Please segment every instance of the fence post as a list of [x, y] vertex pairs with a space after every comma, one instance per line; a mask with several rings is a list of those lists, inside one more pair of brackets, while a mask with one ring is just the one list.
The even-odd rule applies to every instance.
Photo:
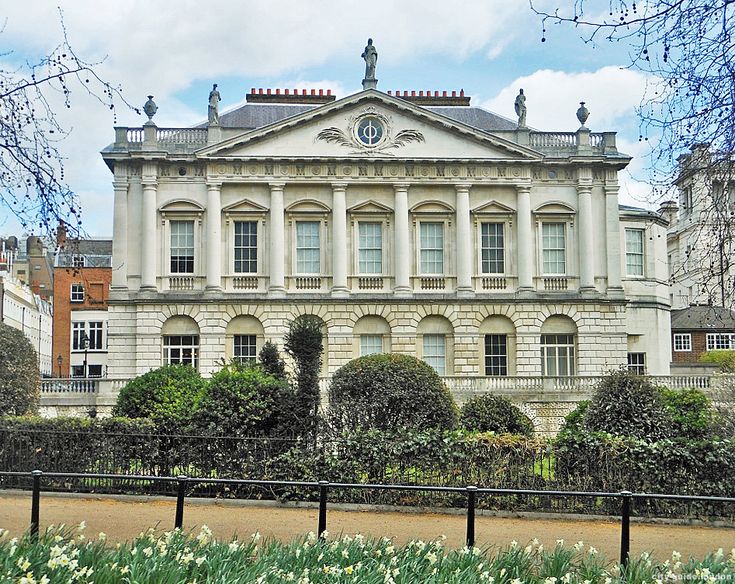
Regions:
[[628, 491], [621, 491], [620, 495], [622, 499], [621, 514], [621, 538], [620, 559], [620, 563], [623, 568], [627, 568], [629, 558], [630, 546], [630, 518], [632, 497], [632, 493]]
[[318, 525], [318, 536], [322, 538], [327, 529], [326, 517], [327, 509], [327, 499], [328, 481], [319, 481], [319, 502]]
[[468, 549], [474, 547], [475, 539], [475, 510], [477, 486], [466, 486], [467, 496], [467, 517], [466, 540], [466, 545]]
[[178, 486], [174, 529], [181, 529], [183, 525], [183, 520], [184, 502], [188, 480], [188, 476], [182, 475], [178, 477]]
[[38, 541], [40, 508], [40, 483], [42, 474], [43, 474], [41, 470], [33, 470], [31, 474], [32, 476], [32, 492], [31, 513], [30, 534], [32, 541]]

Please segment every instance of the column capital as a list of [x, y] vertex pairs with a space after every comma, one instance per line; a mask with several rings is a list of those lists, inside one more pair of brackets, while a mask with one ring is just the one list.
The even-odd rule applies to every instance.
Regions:
[[578, 194], [591, 194], [592, 188], [592, 184], [590, 183], [585, 182], [581, 182], [577, 184], [577, 190]]
[[331, 185], [333, 192], [346, 191], [348, 184], [347, 182], [332, 182]]
[[207, 179], [206, 185], [208, 190], [217, 190], [217, 191], [221, 190], [222, 185], [223, 183], [222, 181], [208, 180]]
[[127, 180], [117, 179], [113, 181], [113, 189], [117, 191], [118, 190], [125, 190], [127, 191], [129, 184]]
[[617, 196], [619, 193], [619, 185], [617, 184], [605, 184], [604, 189], [605, 195], [612, 196]]
[[158, 181], [154, 178], [143, 178], [141, 182], [142, 184], [143, 189], [146, 190], [156, 189], [158, 185]]
[[395, 192], [407, 192], [410, 187], [410, 183], [394, 183], [393, 185]]
[[531, 189], [532, 184], [531, 186], [530, 182], [522, 182], [524, 183], [519, 183], [515, 185], [517, 193], [529, 194]]
[[469, 193], [470, 189], [471, 189], [472, 185], [471, 183], [457, 183], [454, 185], [457, 194], [462, 193]]
[[276, 191], [283, 191], [284, 188], [286, 184], [285, 182], [269, 182], [268, 184], [271, 191], [271, 192]]

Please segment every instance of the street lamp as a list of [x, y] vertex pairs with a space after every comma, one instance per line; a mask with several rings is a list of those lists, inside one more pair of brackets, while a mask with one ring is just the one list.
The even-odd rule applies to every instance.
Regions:
[[58, 377], [61, 378], [62, 376], [61, 369], [63, 361], [63, 358], [61, 354], [59, 354], [56, 359], [58, 367]]
[[88, 352], [90, 340], [86, 332], [82, 332], [81, 338], [80, 339], [82, 346], [84, 350], [83, 373], [83, 377], [87, 379], [88, 357]]

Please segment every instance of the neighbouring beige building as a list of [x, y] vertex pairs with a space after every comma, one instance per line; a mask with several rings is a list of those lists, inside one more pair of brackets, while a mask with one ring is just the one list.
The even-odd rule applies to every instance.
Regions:
[[114, 227], [108, 339], [108, 376], [126, 379], [166, 363], [187, 362], [209, 375], [223, 358], [253, 358], [267, 339], [281, 344], [290, 321], [302, 314], [317, 314], [325, 324], [325, 375], [362, 354], [385, 351], [416, 354], [449, 379], [593, 376], [626, 364], [637, 370], [666, 376], [671, 359], [666, 221], [657, 214], [618, 204], [618, 174], [631, 159], [617, 150], [614, 132], [592, 133], [584, 125], [572, 132], [539, 132], [474, 106], [463, 94], [411, 92], [385, 93], [371, 88], [337, 100], [327, 92], [250, 91], [245, 105], [221, 115], [210, 108], [210, 122], [189, 128], [158, 128], [151, 118], [156, 108], [147, 103], [150, 120], [141, 128], [115, 128], [115, 142], [101, 152], [114, 177]]

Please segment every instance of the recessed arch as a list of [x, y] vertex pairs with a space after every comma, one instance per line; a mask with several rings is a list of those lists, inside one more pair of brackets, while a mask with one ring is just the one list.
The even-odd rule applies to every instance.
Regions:
[[225, 332], [225, 356], [227, 360], [235, 360], [243, 363], [248, 362], [253, 363], [257, 361], [257, 356], [263, 345], [265, 339], [264, 328], [259, 319], [254, 316], [248, 315], [238, 315], [231, 319], [227, 325]]
[[454, 327], [449, 319], [441, 315], [428, 315], [418, 323], [416, 333], [416, 346], [417, 356], [432, 366], [439, 375], [454, 375]]
[[478, 347], [482, 373], [487, 376], [511, 376], [516, 375], [516, 327], [512, 320], [504, 315], [494, 314], [485, 318], [479, 325], [479, 343]]
[[199, 362], [199, 348], [200, 342], [199, 327], [195, 320], [188, 316], [179, 315], [171, 317], [164, 322], [161, 329], [162, 355], [162, 361], [163, 365], [176, 364], [190, 365], [198, 370]]
[[387, 320], [381, 316], [375, 315], [365, 315], [357, 320], [353, 328], [353, 355], [356, 357], [376, 353], [390, 353], [392, 348], [391, 341], [391, 327]]

